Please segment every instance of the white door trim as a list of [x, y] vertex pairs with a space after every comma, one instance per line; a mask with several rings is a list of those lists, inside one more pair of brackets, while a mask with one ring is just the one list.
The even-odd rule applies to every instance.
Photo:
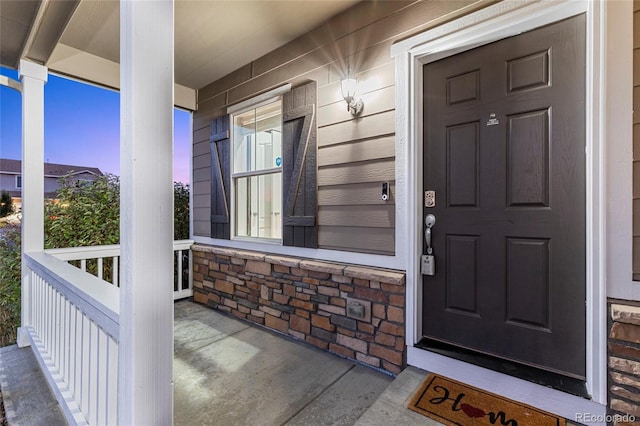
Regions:
[[[402, 191], [398, 198], [406, 200], [404, 215], [397, 220], [406, 222], [401, 239], [404, 243], [406, 256], [407, 288], [406, 332], [409, 364], [431, 371], [437, 368], [451, 377], [477, 384], [506, 396], [532, 403], [539, 407], [574, 420], [578, 407], [589, 408], [590, 412], [603, 414], [607, 399], [606, 384], [606, 327], [605, 258], [603, 249], [605, 218], [602, 212], [604, 207], [604, 146], [603, 127], [605, 108], [601, 107], [605, 94], [604, 69], [605, 2], [537, 0], [502, 2], [397, 43], [392, 46], [391, 52], [396, 61], [396, 169], [397, 191]], [[587, 193], [587, 275], [587, 388], [592, 397], [591, 401], [555, 391], [511, 377], [459, 362], [413, 347], [421, 336], [421, 317], [422, 281], [419, 272], [419, 255], [422, 251], [422, 118], [422, 76], [424, 64], [466, 50], [558, 21], [582, 13], [587, 13], [586, 159], [587, 163], [586, 189]], [[524, 386], [530, 391], [537, 389], [535, 394], [518, 391]]]

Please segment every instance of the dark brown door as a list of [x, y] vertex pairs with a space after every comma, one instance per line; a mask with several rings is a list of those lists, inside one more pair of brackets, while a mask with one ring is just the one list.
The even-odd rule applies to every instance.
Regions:
[[424, 215], [435, 214], [432, 242], [436, 263], [436, 275], [423, 277], [423, 334], [428, 338], [581, 379], [585, 378], [585, 58], [585, 18], [579, 16], [428, 64], [424, 69], [424, 190], [435, 190], [435, 207], [424, 209]]

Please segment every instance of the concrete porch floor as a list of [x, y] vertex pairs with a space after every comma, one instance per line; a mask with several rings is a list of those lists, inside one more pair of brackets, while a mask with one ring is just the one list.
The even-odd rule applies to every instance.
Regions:
[[[425, 378], [428, 373], [412, 368], [406, 369], [395, 381], [387, 375], [251, 325], [189, 301], [175, 303], [174, 398], [174, 425], [381, 425], [438, 424], [403, 407], [404, 403]], [[62, 425], [66, 423], [30, 348], [19, 349], [14, 346], [0, 349], [0, 383], [10, 425]]]

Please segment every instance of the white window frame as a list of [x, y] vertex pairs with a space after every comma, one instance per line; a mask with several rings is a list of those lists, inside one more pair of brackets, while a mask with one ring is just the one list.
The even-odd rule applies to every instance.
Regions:
[[[230, 202], [229, 211], [231, 230], [230, 239], [234, 241], [244, 241], [264, 244], [279, 245], [283, 245], [282, 232], [284, 227], [283, 222], [284, 198], [284, 194], [281, 194], [281, 212], [280, 216], [281, 228], [281, 234], [280, 238], [272, 238], [241, 236], [236, 235], [236, 179], [249, 176], [260, 176], [278, 173], [282, 176], [283, 170], [282, 166], [270, 169], [259, 170], [259, 173], [247, 172], [234, 173], [234, 117], [248, 111], [256, 109], [277, 101], [282, 101], [284, 93], [288, 92], [291, 88], [290, 83], [273, 90], [232, 106], [228, 107], [230, 135], [229, 144]], [[275, 169], [280, 169], [276, 173]]]
[[22, 176], [19, 174], [15, 176], [15, 185], [17, 189], [22, 189]]

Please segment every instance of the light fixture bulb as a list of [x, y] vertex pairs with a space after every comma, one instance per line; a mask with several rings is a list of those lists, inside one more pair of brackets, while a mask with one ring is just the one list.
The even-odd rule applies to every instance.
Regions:
[[359, 115], [363, 107], [363, 103], [361, 99], [355, 99], [358, 81], [357, 79], [349, 75], [348, 75], [341, 80], [341, 85], [342, 95], [347, 104], [347, 109], [351, 114], [355, 116]]
[[343, 98], [349, 103], [355, 96], [356, 91], [357, 87], [357, 79], [349, 76], [342, 79], [341, 84]]

